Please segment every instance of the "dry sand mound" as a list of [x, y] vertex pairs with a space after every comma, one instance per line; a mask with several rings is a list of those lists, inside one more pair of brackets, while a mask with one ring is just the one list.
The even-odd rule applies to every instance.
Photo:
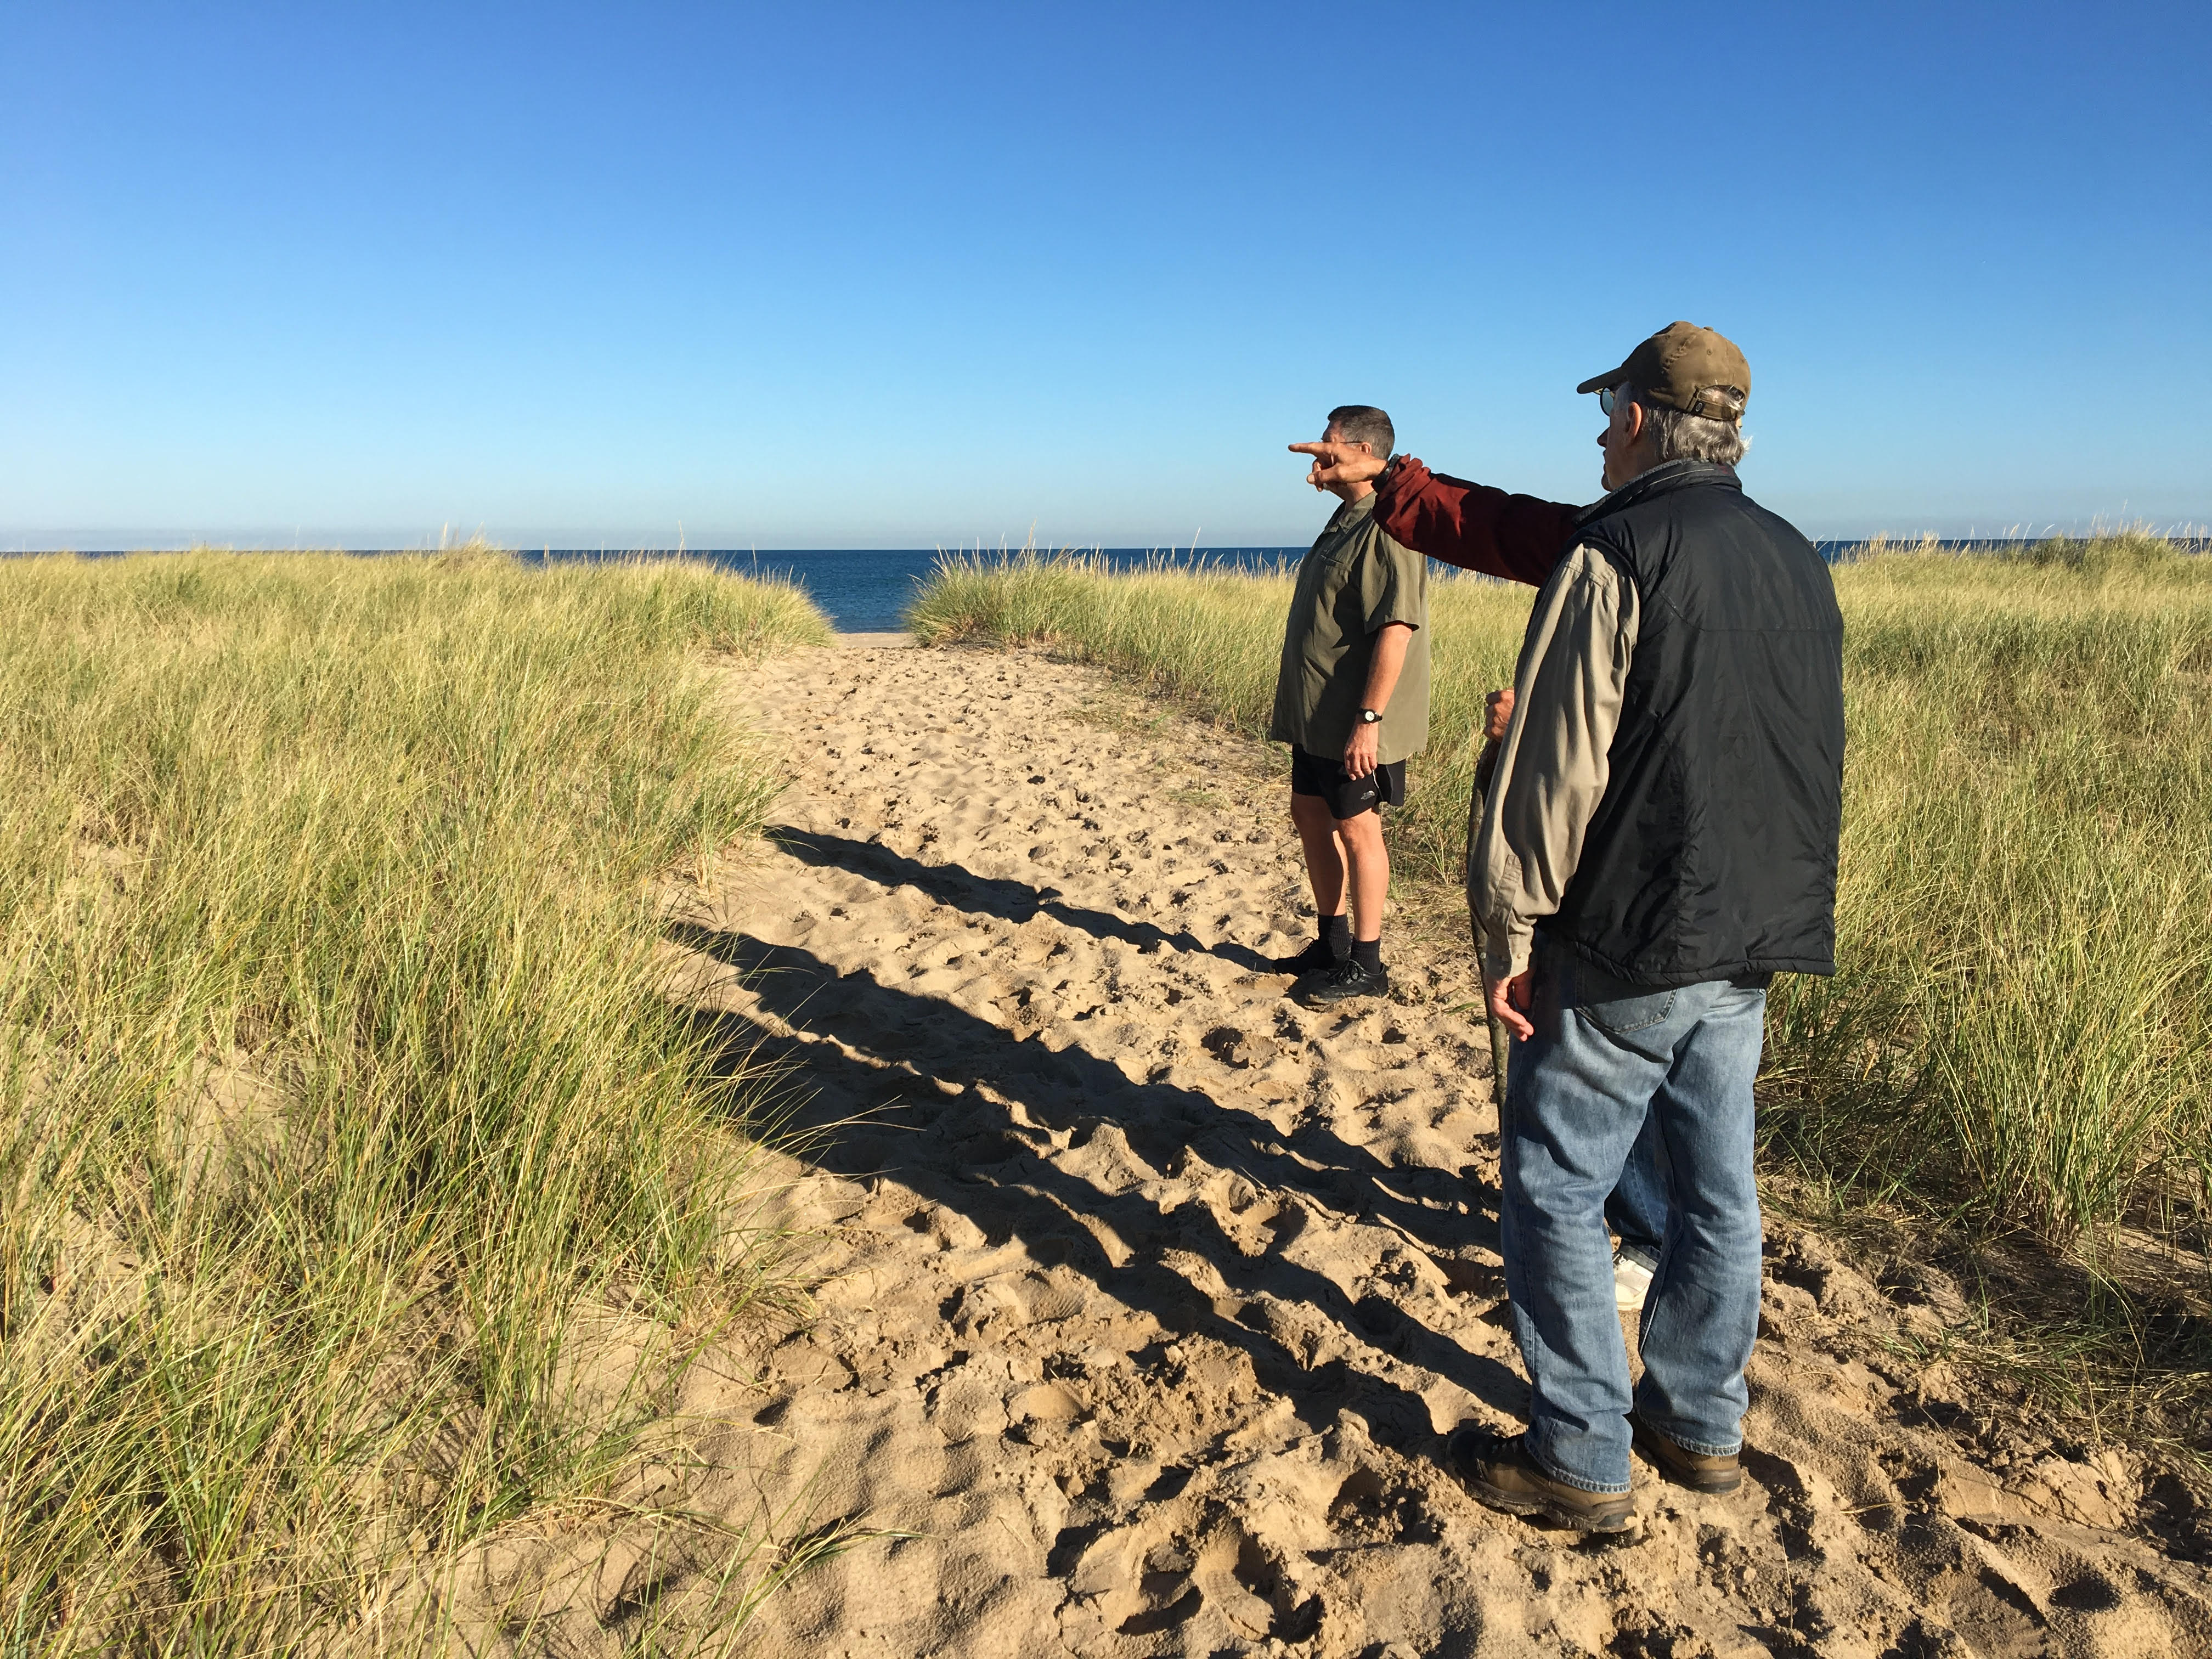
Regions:
[[1460, 951], [1396, 950], [1399, 1000], [1319, 1015], [1291, 1005], [1266, 959], [1304, 942], [1302, 879], [1277, 784], [1256, 778], [1249, 744], [1190, 721], [1101, 719], [1127, 699], [1099, 674], [1030, 655], [853, 647], [799, 653], [745, 672], [739, 692], [793, 746], [796, 781], [768, 854], [682, 934], [702, 1000], [799, 1068], [822, 1137], [789, 1201], [822, 1235], [817, 1317], [765, 1353], [759, 1377], [695, 1378], [684, 1407], [724, 1417], [723, 1475], [699, 1501], [797, 1526], [844, 1521], [885, 1530], [772, 1599], [754, 1627], [754, 1650], [791, 1656], [1650, 1654], [2147, 1656], [2212, 1652], [2202, 1534], [2172, 1530], [2182, 1501], [2121, 1453], [2028, 1441], [1911, 1344], [1947, 1316], [1939, 1286], [1878, 1288], [1802, 1231], [1773, 1227], [1743, 1490], [1728, 1498], [1692, 1496], [1638, 1469], [1639, 1534], [1609, 1547], [1482, 1509], [1437, 1467], [1439, 1434], [1466, 1417], [1514, 1426], [1526, 1396], [1502, 1301], [1488, 1057]]

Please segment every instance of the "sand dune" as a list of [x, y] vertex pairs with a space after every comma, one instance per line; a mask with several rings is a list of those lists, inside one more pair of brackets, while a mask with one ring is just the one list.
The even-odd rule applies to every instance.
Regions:
[[1773, 1225], [1743, 1491], [1706, 1498], [1662, 1484], [1638, 1463], [1639, 1531], [1610, 1547], [1483, 1510], [1434, 1462], [1441, 1432], [1467, 1417], [1514, 1425], [1526, 1395], [1507, 1325], [1494, 1220], [1496, 1156], [1487, 1051], [1460, 951], [1400, 946], [1398, 1000], [1322, 1015], [1293, 1006], [1266, 959], [1304, 942], [1302, 876], [1279, 799], [1242, 740], [1172, 716], [1144, 726], [1101, 718], [1127, 698], [1100, 675], [1030, 655], [866, 647], [807, 652], [744, 671], [736, 690], [792, 747], [796, 780], [767, 852], [680, 932], [697, 997], [799, 1069], [819, 1141], [781, 1202], [817, 1236], [817, 1313], [760, 1357], [694, 1376], [684, 1408], [727, 1422], [700, 1504], [797, 1528], [843, 1521], [887, 1531], [786, 1589], [754, 1625], [753, 1650], [785, 1656], [1311, 1655], [2149, 1655], [2212, 1653], [2203, 1535], [2172, 1529], [2184, 1506], [2125, 1453], [2033, 1440], [1949, 1372], [1911, 1359], [1911, 1342], [1954, 1313], [1940, 1279], [1906, 1274], [1880, 1288], [1805, 1231]]

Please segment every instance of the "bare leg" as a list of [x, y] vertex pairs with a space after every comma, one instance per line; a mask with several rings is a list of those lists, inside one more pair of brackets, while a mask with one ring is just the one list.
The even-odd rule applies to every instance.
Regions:
[[1346, 901], [1346, 861], [1336, 821], [1322, 798], [1293, 793], [1291, 798], [1292, 819], [1300, 837], [1317, 912], [1326, 931], [1327, 919], [1344, 913]]
[[1339, 844], [1344, 848], [1349, 867], [1349, 885], [1355, 939], [1363, 943], [1379, 939], [1389, 875], [1389, 859], [1379, 813], [1371, 810], [1334, 824]]

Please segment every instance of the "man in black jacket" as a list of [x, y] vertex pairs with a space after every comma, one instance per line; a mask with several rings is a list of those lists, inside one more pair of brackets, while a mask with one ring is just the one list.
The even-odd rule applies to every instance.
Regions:
[[[1631, 1443], [1669, 1479], [1709, 1492], [1734, 1490], [1759, 1299], [1761, 1237], [1753, 1165], [1753, 1100], [1767, 986], [1774, 972], [1831, 973], [1844, 734], [1840, 617], [1827, 568], [1806, 538], [1744, 495], [1735, 474], [1750, 373], [1740, 350], [1714, 331], [1677, 322], [1579, 390], [1601, 396], [1607, 496], [1578, 518], [1573, 543], [1538, 595], [1516, 672], [1515, 704], [1469, 874], [1497, 1012], [1515, 1035], [1503, 1135], [1502, 1228], [1512, 1316], [1533, 1391], [1528, 1431], [1510, 1438], [1465, 1426], [1449, 1443], [1448, 1459], [1485, 1502], [1603, 1532], [1629, 1526]], [[1641, 1321], [1643, 1377], [1632, 1399], [1602, 1210], [1649, 1114], [1657, 1133], [1669, 1198], [1668, 1226]]]

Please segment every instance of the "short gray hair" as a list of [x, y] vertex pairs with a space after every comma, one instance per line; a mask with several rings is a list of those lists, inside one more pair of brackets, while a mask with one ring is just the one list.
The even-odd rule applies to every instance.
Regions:
[[1368, 405], [1341, 405], [1330, 411], [1325, 428], [1336, 430], [1341, 441], [1366, 443], [1374, 455], [1387, 461], [1394, 454], [1395, 430], [1389, 416], [1381, 409]]
[[1746, 453], [1750, 441], [1738, 424], [1658, 406], [1637, 399], [1645, 414], [1660, 463], [1680, 459], [1691, 459], [1735, 466]]

